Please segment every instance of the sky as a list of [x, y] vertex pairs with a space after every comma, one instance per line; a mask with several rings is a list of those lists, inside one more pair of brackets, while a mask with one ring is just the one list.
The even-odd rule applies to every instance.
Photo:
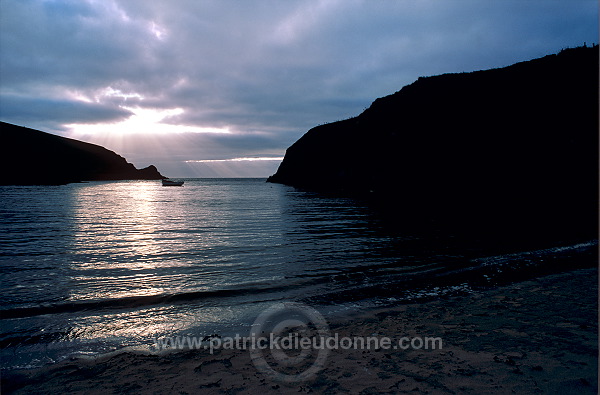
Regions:
[[0, 120], [102, 145], [120, 154], [139, 168], [154, 164], [168, 177], [267, 177], [275, 172], [287, 148], [313, 126], [357, 116], [378, 97], [392, 94], [419, 77], [500, 67], [558, 52], [564, 48], [598, 43], [598, 0], [512, 0], [492, 1], [470, 0], [169, 0], [0, 0]]

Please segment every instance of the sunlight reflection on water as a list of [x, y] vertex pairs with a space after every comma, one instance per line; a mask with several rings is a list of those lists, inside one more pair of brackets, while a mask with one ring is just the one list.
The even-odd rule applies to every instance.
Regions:
[[[380, 292], [388, 292], [399, 299], [412, 288], [420, 288], [425, 276], [435, 277], [469, 264], [462, 248], [458, 254], [438, 239], [388, 232], [369, 208], [359, 202], [300, 191], [290, 187], [265, 183], [263, 179], [190, 179], [181, 187], [163, 187], [159, 181], [96, 182], [49, 187], [0, 187], [0, 275], [3, 297], [0, 340], [2, 363], [7, 366], [19, 366], [62, 358], [74, 351], [98, 352], [125, 346], [148, 346], [156, 336], [223, 334], [252, 322], [262, 309], [274, 302], [300, 300], [334, 309], [355, 308], [357, 300], [373, 298]], [[438, 286], [435, 292], [443, 292], [444, 287]]]

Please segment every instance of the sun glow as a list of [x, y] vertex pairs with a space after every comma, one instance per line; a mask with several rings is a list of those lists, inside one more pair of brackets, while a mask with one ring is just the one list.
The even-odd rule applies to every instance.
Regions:
[[251, 161], [249, 162], [256, 161], [282, 161], [284, 157], [240, 157], [242, 158], [222, 159], [197, 160], [188, 160], [184, 162], [189, 163], [207, 163], [228, 162], [240, 162]]
[[186, 133], [190, 132], [197, 133], [230, 133], [229, 129], [223, 128], [201, 127], [165, 123], [164, 120], [168, 118], [183, 114], [184, 110], [180, 108], [164, 109], [152, 109], [137, 107], [120, 107], [132, 113], [130, 117], [123, 121], [116, 123], [76, 124], [71, 124], [65, 125], [75, 134], [96, 134], [100, 133], [123, 134], [153, 134]]

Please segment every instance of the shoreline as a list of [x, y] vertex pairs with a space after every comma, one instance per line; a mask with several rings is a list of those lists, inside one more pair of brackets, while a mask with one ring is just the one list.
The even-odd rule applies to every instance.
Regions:
[[329, 352], [321, 370], [308, 380], [294, 383], [275, 381], [253, 366], [249, 350], [219, 349], [212, 354], [203, 350], [181, 351], [160, 355], [145, 355], [134, 353], [122, 353], [86, 360], [66, 361], [39, 369], [2, 372], [2, 392], [19, 394], [30, 393], [173, 393], [235, 393], [250, 390], [272, 393], [284, 391], [326, 393], [393, 393], [402, 392], [425, 393], [537, 393], [542, 392], [565, 393], [598, 393], [598, 268], [587, 268], [556, 274], [552, 274], [466, 295], [442, 297], [422, 303], [412, 303], [373, 311], [330, 323], [331, 331], [343, 336], [363, 336], [378, 335], [396, 339], [402, 336], [433, 336], [442, 338], [443, 348], [436, 350], [336, 349]]

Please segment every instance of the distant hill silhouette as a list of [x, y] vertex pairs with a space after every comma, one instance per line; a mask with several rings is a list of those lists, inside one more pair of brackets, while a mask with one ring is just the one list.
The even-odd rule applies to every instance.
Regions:
[[134, 179], [156, 180], [164, 178], [153, 165], [139, 170], [116, 153], [100, 146], [39, 131], [3, 122], [0, 122], [0, 137], [3, 147], [0, 163], [3, 175], [0, 179], [0, 185], [53, 185], [84, 181], [125, 180]]
[[408, 217], [436, 219], [456, 224], [464, 220], [465, 226], [493, 226], [494, 220], [503, 225], [534, 224], [559, 229], [570, 226], [570, 232], [596, 236], [598, 208], [598, 46], [567, 49], [556, 54], [498, 69], [421, 78], [391, 95], [375, 100], [370, 107], [357, 117], [316, 127], [310, 130], [289, 148], [278, 170], [268, 181], [313, 190], [363, 196], [376, 203], [395, 219]]

